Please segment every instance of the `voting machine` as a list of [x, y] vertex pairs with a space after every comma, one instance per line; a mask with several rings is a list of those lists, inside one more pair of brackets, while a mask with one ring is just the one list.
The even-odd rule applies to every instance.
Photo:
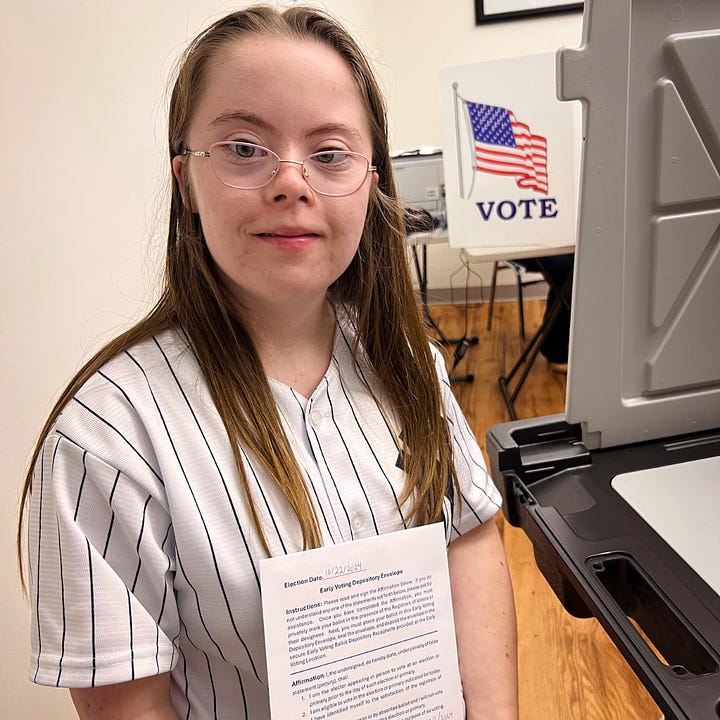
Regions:
[[583, 102], [583, 147], [566, 414], [495, 425], [486, 434], [492, 472], [503, 493], [507, 520], [523, 529], [533, 542], [537, 563], [566, 609], [579, 617], [596, 616], [668, 719], [718, 720], [720, 714], [720, 5], [716, 0], [585, 0], [582, 45], [577, 49], [561, 49], [557, 55], [558, 97]]

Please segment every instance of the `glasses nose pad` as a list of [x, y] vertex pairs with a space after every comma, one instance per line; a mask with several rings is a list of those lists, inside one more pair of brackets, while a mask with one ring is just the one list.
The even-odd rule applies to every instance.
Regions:
[[308, 180], [309, 176], [308, 172], [303, 161], [280, 159], [276, 167], [272, 172], [269, 182], [275, 178], [278, 175], [283, 163], [296, 166], [301, 171], [301, 176], [308, 187], [312, 189], [312, 186]]

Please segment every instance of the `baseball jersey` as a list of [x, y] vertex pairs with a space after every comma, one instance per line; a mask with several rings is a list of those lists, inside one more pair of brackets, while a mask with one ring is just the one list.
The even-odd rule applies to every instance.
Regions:
[[[115, 357], [89, 379], [64, 409], [44, 443], [35, 470], [29, 517], [29, 561], [32, 614], [30, 678], [37, 683], [67, 687], [83, 687], [122, 682], [171, 671], [171, 699], [180, 717], [192, 720], [270, 718], [259, 580], [259, 560], [265, 556], [241, 487], [229, 439], [186, 335], [175, 327], [148, 339]], [[308, 399], [274, 379], [268, 379], [284, 428], [305, 479], [326, 545], [407, 528], [407, 506], [399, 502], [406, 479], [400, 463], [393, 418], [381, 387], [367, 361], [352, 356], [353, 326], [340, 311], [331, 361], [324, 378]], [[501, 499], [486, 471], [483, 456], [451, 392], [442, 357], [435, 351], [462, 498], [460, 503], [450, 489], [444, 505], [447, 542], [494, 515]], [[257, 458], [241, 447], [245, 471], [260, 522], [273, 556], [303, 549], [297, 520]]]

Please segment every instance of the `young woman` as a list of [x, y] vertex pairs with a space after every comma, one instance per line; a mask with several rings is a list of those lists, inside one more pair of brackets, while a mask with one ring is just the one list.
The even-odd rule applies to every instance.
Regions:
[[164, 292], [151, 314], [91, 359], [66, 389], [41, 434], [27, 481], [30, 597], [33, 610], [31, 678], [39, 683], [68, 687], [81, 718], [268, 718], [269, 712], [258, 572], [259, 559], [445, 520], [460, 664], [469, 718], [516, 718], [515, 614], [504, 554], [493, 520], [500, 498], [485, 470], [482, 455], [452, 395], [440, 356], [428, 344], [415, 302], [405, 258], [401, 207], [394, 194], [384, 104], [365, 57], [342, 27], [315, 9], [255, 7], [226, 16], [202, 33], [186, 50], [172, 95], [168, 125], [172, 192]]

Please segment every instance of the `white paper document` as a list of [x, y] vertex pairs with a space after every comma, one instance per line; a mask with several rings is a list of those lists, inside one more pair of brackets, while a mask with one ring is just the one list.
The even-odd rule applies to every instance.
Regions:
[[458, 667], [443, 523], [436, 524], [260, 561], [261, 586], [272, 720], [464, 720], [464, 708]]

